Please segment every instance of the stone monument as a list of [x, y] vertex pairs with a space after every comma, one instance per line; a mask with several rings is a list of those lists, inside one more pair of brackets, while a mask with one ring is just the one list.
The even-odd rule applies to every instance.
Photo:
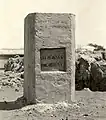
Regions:
[[28, 104], [32, 103], [36, 103], [37, 100], [47, 103], [50, 103], [62, 101], [67, 101], [69, 102], [74, 101], [75, 93], [75, 15], [68, 13], [32, 13], [27, 15], [25, 19], [24, 38], [24, 66], [25, 64], [24, 72], [25, 70], [24, 77], [24, 96], [26, 99]]

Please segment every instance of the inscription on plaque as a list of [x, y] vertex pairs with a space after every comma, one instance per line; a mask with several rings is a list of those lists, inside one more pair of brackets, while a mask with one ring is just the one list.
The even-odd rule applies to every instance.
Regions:
[[41, 70], [44, 71], [66, 71], [66, 66], [65, 62], [66, 64], [65, 58], [66, 60], [65, 52], [65, 48], [44, 48], [46, 49], [41, 49], [40, 52], [41, 68]]

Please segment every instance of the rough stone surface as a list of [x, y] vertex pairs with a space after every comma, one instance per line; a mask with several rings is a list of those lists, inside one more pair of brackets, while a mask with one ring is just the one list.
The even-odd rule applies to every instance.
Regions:
[[21, 56], [17, 55], [13, 57], [10, 57], [4, 65], [4, 71], [6, 72], [7, 71], [11, 71], [16, 73], [17, 72], [23, 72], [24, 70], [24, 57], [19, 57]]
[[24, 79], [21, 78], [21, 74], [23, 73], [14, 73], [10, 71], [6, 72], [1, 72], [0, 75], [0, 87], [7, 86], [5, 87], [10, 87], [16, 89], [18, 92], [20, 88], [21, 87], [23, 86]]
[[106, 61], [103, 55], [102, 51], [95, 51], [97, 52], [92, 51], [92, 52], [88, 50], [81, 49], [76, 51], [76, 75], [75, 77], [76, 81], [75, 79], [76, 85], [76, 90], [81, 90], [85, 88], [90, 88], [90, 90], [95, 91], [106, 91]]
[[98, 91], [106, 91], [106, 62], [102, 62], [104, 61], [100, 62], [101, 61], [97, 62], [93, 63], [91, 65], [91, 90]]
[[[82, 58], [79, 58], [76, 62], [76, 77], [75, 75], [76, 82], [75, 80], [76, 85], [76, 89], [80, 90], [86, 88], [84, 87], [89, 88], [90, 84], [90, 74], [89, 67], [89, 63], [86, 59]], [[77, 63], [78, 62], [80, 63]]]
[[[74, 100], [75, 84], [75, 45], [74, 41], [75, 33], [75, 23], [74, 25], [75, 20], [75, 16], [71, 14], [65, 14], [43, 13], [32, 13], [27, 16], [25, 20], [25, 55], [24, 53], [25, 59], [25, 77], [24, 90], [24, 94], [27, 99], [29, 103], [35, 101], [35, 98], [44, 102], [56, 102], [65, 100], [72, 101]], [[66, 48], [66, 71], [64, 72], [60, 72], [55, 71], [51, 72], [50, 71], [46, 72], [41, 71], [40, 56], [40, 49], [44, 48], [42, 49], [49, 48]]]

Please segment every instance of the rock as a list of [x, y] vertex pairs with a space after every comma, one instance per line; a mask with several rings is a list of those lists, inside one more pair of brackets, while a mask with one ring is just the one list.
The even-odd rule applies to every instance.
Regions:
[[102, 56], [105, 61], [106, 59], [106, 51], [104, 51], [103, 53], [102, 51]]
[[19, 92], [19, 87], [15, 88], [15, 91], [18, 92]]
[[5, 80], [5, 81], [2, 82], [3, 87], [4, 86], [8, 86], [9, 84], [9, 82]]
[[100, 82], [103, 77], [103, 71], [102, 71], [97, 63], [92, 63], [91, 66], [91, 90], [99, 90], [100, 86]]
[[106, 62], [104, 61], [99, 61], [101, 62], [92, 63], [91, 66], [91, 79], [92, 77], [91, 82], [91, 90], [105, 91], [106, 91]]
[[[23, 85], [24, 80], [20, 77], [21, 76], [21, 73], [6, 72], [5, 74], [3, 74], [3, 77], [1, 76], [1, 86], [9, 86], [9, 87], [16, 88], [17, 90], [16, 91], [18, 91], [18, 88]], [[8, 73], [10, 73], [9, 75]], [[7, 74], [8, 74], [8, 77]], [[6, 76], [4, 77], [4, 76]], [[4, 78], [2, 79], [2, 78]]]
[[93, 51], [93, 52], [86, 49], [87, 50], [83, 49], [80, 49], [76, 51], [76, 73], [75, 77], [76, 81], [75, 79], [76, 90], [81, 90], [85, 88], [88, 88], [93, 91], [105, 91], [106, 89], [106, 67], [105, 54], [103, 57], [103, 52], [101, 51]]
[[24, 58], [17, 55], [12, 58], [9, 58], [9, 59], [5, 65], [4, 64], [5, 72], [8, 71], [19, 72], [23, 72], [24, 70]]
[[85, 59], [81, 57], [80, 59], [79, 57], [78, 61], [80, 62], [76, 63], [76, 77], [75, 75], [76, 81], [75, 80], [76, 83], [76, 90], [80, 90], [85, 88], [86, 86], [88, 88], [90, 84], [90, 75], [89, 66], [89, 62]]
[[88, 88], [84, 88], [85, 91], [91, 92], [92, 91]]

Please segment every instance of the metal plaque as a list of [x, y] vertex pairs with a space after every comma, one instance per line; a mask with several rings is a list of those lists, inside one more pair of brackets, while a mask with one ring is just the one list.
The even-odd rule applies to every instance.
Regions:
[[41, 49], [40, 52], [41, 67], [41, 71], [65, 71], [66, 69], [66, 64], [65, 57], [66, 59], [65, 52], [65, 48], [49, 48], [45, 49]]

